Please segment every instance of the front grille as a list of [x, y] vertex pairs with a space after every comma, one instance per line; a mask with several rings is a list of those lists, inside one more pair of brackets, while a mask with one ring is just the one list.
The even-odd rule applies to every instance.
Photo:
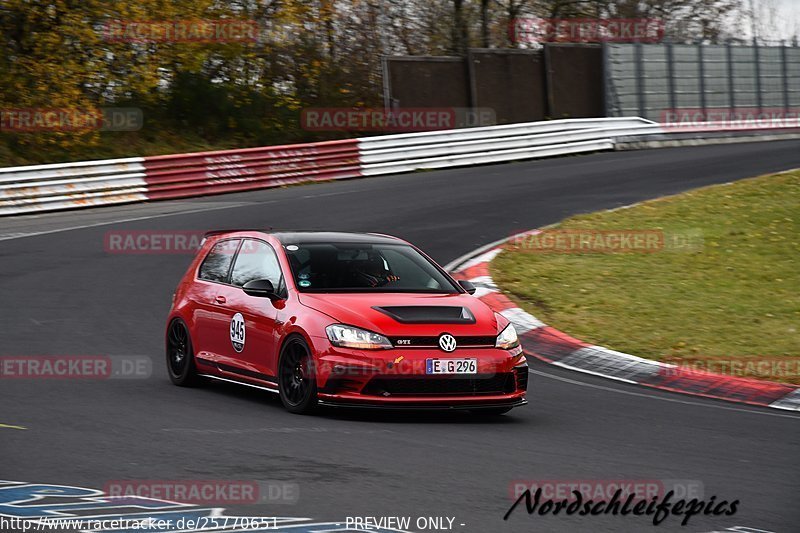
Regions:
[[499, 374], [477, 375], [468, 377], [458, 376], [403, 377], [395, 378], [377, 377], [372, 379], [363, 390], [363, 394], [379, 396], [399, 396], [406, 395], [427, 396], [450, 395], [477, 395], [506, 394], [515, 392], [515, 379], [513, 373], [503, 373]]
[[[438, 341], [440, 336], [407, 336], [405, 337], [399, 336], [390, 338], [392, 345], [399, 348], [405, 347], [418, 348], [426, 348], [428, 347], [439, 348]], [[496, 336], [456, 336], [457, 347], [494, 347], [496, 342]], [[407, 342], [399, 342], [401, 341], [409, 341]]]
[[517, 381], [517, 388], [520, 390], [527, 390], [529, 375], [529, 368], [526, 366], [520, 366], [515, 368], [516, 377]]

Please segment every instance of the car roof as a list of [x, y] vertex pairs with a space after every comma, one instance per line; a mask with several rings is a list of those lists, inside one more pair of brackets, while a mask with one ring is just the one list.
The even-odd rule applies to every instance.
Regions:
[[231, 229], [210, 231], [205, 234], [206, 237], [228, 235], [232, 236], [241, 233], [261, 233], [275, 237], [282, 245], [295, 244], [320, 243], [349, 243], [372, 244], [392, 244], [405, 243], [401, 239], [388, 235], [373, 233], [338, 232], [318, 231], [276, 231], [261, 229]]
[[373, 244], [396, 244], [404, 242], [397, 238], [387, 235], [370, 233], [330, 232], [310, 231], [295, 231], [291, 232], [270, 232], [271, 235], [276, 238], [284, 245], [293, 244], [326, 243], [350, 243]]

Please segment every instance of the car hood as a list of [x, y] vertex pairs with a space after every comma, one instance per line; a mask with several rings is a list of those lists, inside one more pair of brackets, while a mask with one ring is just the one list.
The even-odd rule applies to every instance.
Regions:
[[[372, 293], [366, 294], [300, 293], [299, 298], [302, 304], [329, 316], [337, 322], [366, 329], [389, 336], [402, 335], [437, 335], [446, 332], [456, 335], [496, 335], [498, 331], [498, 316], [485, 304], [473, 296], [466, 294]], [[459, 319], [471, 316], [475, 321]], [[501, 317], [503, 322], [500, 326], [505, 327], [507, 321]], [[468, 311], [461, 313], [459, 309]]]

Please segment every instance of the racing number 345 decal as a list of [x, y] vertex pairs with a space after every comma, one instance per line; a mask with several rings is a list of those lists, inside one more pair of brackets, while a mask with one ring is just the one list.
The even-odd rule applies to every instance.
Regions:
[[245, 330], [245, 321], [241, 313], [237, 313], [231, 318], [230, 329], [230, 339], [234, 349], [237, 353], [242, 352], [244, 348], [246, 335]]

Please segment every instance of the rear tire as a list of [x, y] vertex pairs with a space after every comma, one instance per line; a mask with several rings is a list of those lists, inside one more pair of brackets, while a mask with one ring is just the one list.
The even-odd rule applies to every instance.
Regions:
[[310, 414], [315, 410], [318, 404], [317, 387], [315, 373], [315, 367], [311, 351], [303, 338], [299, 336], [292, 336], [283, 345], [279, 359], [278, 380], [280, 398], [285, 408], [290, 412], [296, 414]]
[[176, 318], [169, 324], [166, 341], [166, 361], [168, 373], [173, 385], [189, 387], [198, 385], [201, 381], [195, 365], [193, 347], [187, 326], [182, 319]]

